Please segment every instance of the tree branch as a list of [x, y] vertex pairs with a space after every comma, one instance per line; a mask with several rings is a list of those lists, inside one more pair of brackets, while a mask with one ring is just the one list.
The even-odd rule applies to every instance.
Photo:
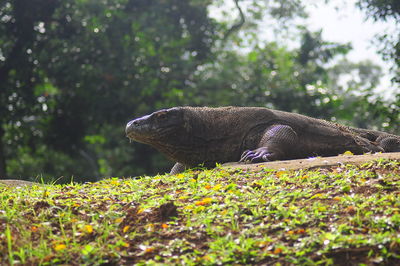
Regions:
[[230, 35], [234, 32], [238, 30], [242, 27], [245, 22], [245, 17], [243, 12], [240, 6], [239, 5], [239, 0], [234, 0], [235, 5], [239, 12], [240, 18], [239, 22], [238, 22], [231, 27], [225, 34], [223, 40], [225, 41], [229, 36]]

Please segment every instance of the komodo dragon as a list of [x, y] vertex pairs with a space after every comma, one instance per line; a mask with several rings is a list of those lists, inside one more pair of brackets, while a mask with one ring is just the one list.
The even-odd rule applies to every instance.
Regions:
[[171, 170], [172, 175], [183, 171], [188, 168], [200, 165], [207, 167], [214, 167], [216, 163], [221, 163], [238, 161], [254, 163], [268, 161], [306, 158], [314, 156], [335, 156], [349, 150], [356, 155], [371, 152], [393, 152], [400, 151], [400, 136], [392, 135], [384, 132], [348, 127], [323, 120], [313, 118], [298, 114], [256, 107], [222, 107], [218, 108], [198, 107], [176, 107], [159, 111], [130, 121], [126, 127], [126, 134], [128, 138], [151, 145], [172, 160], [177, 162]]

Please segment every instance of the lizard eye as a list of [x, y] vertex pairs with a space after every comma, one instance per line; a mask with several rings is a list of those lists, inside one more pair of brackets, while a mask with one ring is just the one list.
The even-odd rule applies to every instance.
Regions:
[[167, 111], [161, 111], [156, 113], [156, 118], [160, 120], [165, 120], [167, 117]]

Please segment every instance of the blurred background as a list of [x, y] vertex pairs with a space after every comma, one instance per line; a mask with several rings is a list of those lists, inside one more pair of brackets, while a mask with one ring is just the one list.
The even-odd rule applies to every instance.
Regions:
[[0, 0], [0, 178], [59, 180], [59, 182], [80, 181], [92, 181], [111, 176], [124, 177], [165, 173], [173, 164], [152, 148], [138, 143], [130, 143], [124, 134], [125, 124], [131, 119], [162, 108], [183, 105], [204, 106], [260, 106], [301, 113], [358, 127], [378, 129], [399, 134], [400, 108], [400, 1], [394, 0], [205, 0]]

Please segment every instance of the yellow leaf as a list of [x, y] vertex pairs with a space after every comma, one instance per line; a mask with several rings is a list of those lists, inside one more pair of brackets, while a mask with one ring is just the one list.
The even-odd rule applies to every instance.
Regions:
[[323, 196], [323, 194], [322, 193], [318, 193], [314, 195], [310, 198], [312, 199], [317, 198], [322, 198]]
[[155, 249], [153, 247], [149, 247], [145, 249], [145, 253], [149, 253], [154, 251]]
[[123, 218], [117, 218], [116, 220], [115, 218], [115, 223], [121, 223], [123, 220]]
[[221, 187], [221, 184], [218, 184], [214, 186], [213, 189], [213, 190], [217, 191], [221, 189], [222, 185]]
[[182, 174], [177, 174], [176, 177], [179, 178], [183, 178], [185, 176]]
[[195, 213], [201, 212], [205, 210], [205, 207], [203, 206], [199, 206], [195, 209]]
[[93, 227], [90, 225], [86, 225], [83, 227], [83, 231], [87, 232], [88, 233], [92, 233], [93, 231]]
[[355, 154], [350, 151], [346, 151], [342, 154], [345, 155], [349, 155], [350, 156]]
[[66, 249], [66, 245], [64, 244], [58, 244], [53, 247], [55, 251], [60, 251]]
[[207, 204], [211, 203], [213, 200], [212, 198], [204, 198], [203, 201], [204, 202]]
[[193, 208], [193, 206], [189, 205], [187, 206], [185, 206], [184, 209], [187, 210], [192, 210]]
[[279, 171], [276, 173], [277, 177], [281, 178], [282, 176], [286, 174], [286, 171]]
[[129, 230], [130, 226], [128, 225], [123, 228], [123, 232], [125, 233]]
[[119, 180], [112, 180], [110, 183], [110, 184], [115, 185], [119, 185], [120, 184]]

